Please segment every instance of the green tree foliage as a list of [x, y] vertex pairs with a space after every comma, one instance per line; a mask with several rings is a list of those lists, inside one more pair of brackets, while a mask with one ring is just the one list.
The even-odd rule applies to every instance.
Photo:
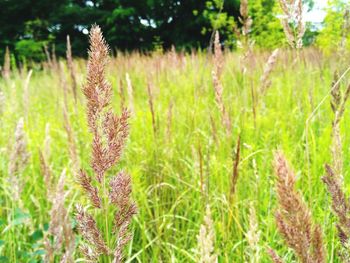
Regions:
[[220, 32], [220, 38], [225, 40], [225, 44], [230, 47], [235, 46], [236, 38], [234, 30], [237, 26], [236, 20], [239, 15], [239, 6], [241, 2], [237, 1], [212, 0], [206, 2], [206, 7], [203, 13], [203, 17], [208, 20], [210, 23], [209, 27], [203, 27], [201, 32], [204, 35], [210, 32], [210, 33], [217, 30]]
[[249, 1], [250, 14], [253, 20], [252, 30], [251, 34], [251, 38], [255, 41], [256, 46], [263, 48], [274, 48], [280, 46], [285, 42], [285, 38], [282, 26], [280, 21], [277, 17], [279, 10], [278, 1], [272, 0], [257, 0], [253, 1]]
[[349, 28], [350, 18], [345, 16], [344, 15], [345, 10], [349, 10], [350, 6], [347, 0], [330, 0], [326, 9], [326, 16], [323, 22], [322, 28], [317, 38], [316, 43], [326, 54], [330, 54], [335, 51], [339, 50], [342, 41], [343, 35], [346, 40], [346, 49], [350, 50], [350, 39]]
[[[178, 48], [207, 47], [210, 37], [210, 32], [202, 33], [202, 28], [210, 28], [210, 20], [203, 14], [207, 7], [205, 1], [191, 0], [149, 0], [145, 1], [135, 0], [53, 0], [49, 1], [43, 0], [0, 0], [0, 49], [4, 49], [7, 45], [12, 50], [22, 51], [22, 46], [37, 42], [33, 48], [37, 51], [38, 43], [55, 43], [57, 53], [64, 56], [65, 52], [66, 35], [70, 35], [74, 55], [85, 55], [87, 46], [87, 31], [94, 22], [101, 26], [112, 49], [129, 50], [135, 49], [146, 50], [151, 49], [156, 41], [163, 44], [163, 48], [170, 48], [173, 44]], [[229, 12], [237, 14], [236, 6], [230, 4], [234, 0], [228, 0], [226, 5]]]
[[[38, 60], [43, 59], [43, 45], [51, 46], [55, 43], [57, 55], [64, 56], [66, 48], [66, 36], [70, 35], [74, 56], [86, 56], [88, 29], [95, 23], [99, 24], [105, 33], [106, 39], [110, 43], [112, 50], [130, 50], [137, 49], [143, 51], [154, 49], [160, 50], [167, 49], [174, 45], [179, 49], [204, 48], [208, 47], [213, 31], [219, 30], [222, 39], [228, 47], [236, 46], [237, 40], [235, 33], [235, 28], [240, 27], [239, 16], [240, 0], [144, 0], [41, 0], [0, 0], [0, 61], [3, 56], [3, 51], [7, 45], [18, 60], [25, 57], [31, 60]], [[277, 0], [249, 0], [249, 15], [254, 19], [250, 34], [250, 38], [256, 42], [255, 46], [262, 48], [273, 48], [286, 42], [278, 16], [280, 12]], [[338, 14], [344, 6], [345, 0], [331, 0], [323, 30], [318, 38], [318, 44], [323, 48], [328, 49], [338, 43], [341, 37], [342, 15]], [[315, 36], [315, 30], [308, 30], [305, 35], [305, 43], [312, 43]], [[304, 4], [311, 8], [314, 0], [304, 0]]]
[[53, 10], [57, 10], [61, 6], [65, 4], [65, 0], [54, 0], [50, 1], [44, 0], [23, 0], [19, 1], [13, 0], [0, 0], [0, 46], [3, 50], [5, 46], [9, 46], [10, 49], [13, 50], [16, 42], [25, 39], [31, 39], [35, 41], [43, 39], [49, 39], [50, 32], [49, 23]]
[[15, 45], [15, 50], [18, 57], [22, 62], [25, 59], [27, 59], [35, 61], [39, 61], [44, 59], [45, 57], [42, 49], [44, 44], [44, 42], [40, 41], [35, 41], [31, 39], [22, 39], [24, 40], [19, 40]]

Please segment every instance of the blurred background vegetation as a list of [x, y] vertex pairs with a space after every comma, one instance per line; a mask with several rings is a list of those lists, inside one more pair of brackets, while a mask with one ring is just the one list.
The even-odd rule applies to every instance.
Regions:
[[[237, 30], [240, 26], [239, 17], [240, 0], [113, 0], [0, 0], [0, 55], [2, 61], [6, 46], [10, 49], [13, 58], [20, 62], [24, 59], [38, 61], [46, 58], [43, 50], [45, 45], [50, 51], [54, 49], [58, 56], [64, 56], [66, 48], [66, 35], [70, 36], [74, 56], [86, 56], [88, 30], [94, 22], [100, 25], [113, 52], [117, 50], [125, 51], [136, 50], [145, 51], [170, 49], [173, 44], [179, 50], [202, 49], [207, 47], [212, 35], [213, 30], [219, 30], [226, 47], [237, 48]], [[257, 48], [272, 48], [286, 44], [284, 39], [282, 26], [279, 20], [280, 14], [279, 6], [276, 0], [255, 0], [249, 2], [249, 14], [254, 20], [250, 34]], [[341, 29], [343, 18], [342, 11], [347, 1], [343, 0], [328, 0], [327, 14], [322, 25], [307, 24], [307, 29], [304, 39], [304, 45], [316, 44], [330, 53], [332, 48], [341, 37]], [[313, 8], [315, 0], [305, 0], [305, 6], [309, 11]]]

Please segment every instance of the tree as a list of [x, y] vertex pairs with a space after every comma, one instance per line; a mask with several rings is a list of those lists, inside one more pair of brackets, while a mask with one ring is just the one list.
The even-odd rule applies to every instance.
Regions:
[[274, 48], [280, 46], [285, 43], [285, 39], [282, 26], [280, 21], [277, 16], [279, 12], [278, 2], [274, 0], [255, 0], [253, 1], [249, 1], [249, 7], [251, 16], [253, 20], [252, 30], [251, 34], [251, 38], [255, 41], [256, 46], [263, 48]]
[[50, 31], [50, 26], [49, 21], [51, 16], [50, 15], [61, 6], [65, 4], [65, 0], [53, 0], [49, 1], [43, 0], [23, 0], [19, 1], [13, 0], [0, 0], [0, 49], [4, 50], [7, 45], [13, 51], [16, 42], [30, 39], [36, 41], [47, 39], [49, 39]]
[[349, 51], [350, 47], [350, 24], [349, 9], [350, 7], [346, 0], [330, 0], [326, 9], [326, 15], [324, 20], [322, 24], [322, 29], [321, 29], [316, 41], [317, 46], [321, 48], [326, 54], [330, 54], [334, 52], [338, 51], [343, 48]]

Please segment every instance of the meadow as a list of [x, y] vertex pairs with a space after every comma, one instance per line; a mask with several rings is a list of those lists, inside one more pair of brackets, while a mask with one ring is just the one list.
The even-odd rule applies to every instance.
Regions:
[[[341, 246], [336, 228], [337, 218], [332, 212], [332, 199], [321, 179], [325, 174], [325, 163], [335, 163], [331, 152], [334, 114], [330, 102], [334, 100], [334, 71], [339, 70], [339, 90], [346, 90], [349, 77], [342, 61], [337, 55], [327, 57], [315, 48], [305, 48], [299, 51], [281, 48], [271, 64], [269, 73], [265, 74], [271, 52], [255, 50], [246, 59], [242, 52], [225, 51], [215, 55], [202, 51], [187, 53], [171, 51], [167, 52], [116, 54], [110, 58], [106, 71], [106, 79], [111, 83], [113, 92], [111, 108], [120, 115], [124, 106], [130, 110], [130, 131], [120, 163], [111, 169], [111, 175], [122, 169], [131, 175], [132, 197], [137, 206], [137, 212], [131, 221], [132, 238], [124, 252], [126, 262], [217, 262], [243, 262], [271, 262], [270, 247], [286, 262], [294, 262], [297, 256], [278, 230], [275, 214], [280, 204], [278, 179], [273, 168], [276, 151], [282, 152], [295, 171], [297, 192], [312, 215], [312, 223], [320, 225], [325, 252], [325, 260], [301, 262], [342, 262], [339, 253]], [[64, 204], [57, 211], [66, 211], [68, 216], [62, 219], [74, 235], [72, 254], [76, 262], [85, 262], [78, 248], [84, 241], [77, 228], [76, 209], [78, 202], [85, 208], [92, 207], [76, 177], [80, 167], [92, 174], [90, 164], [92, 135], [89, 131], [86, 113], [87, 101], [82, 91], [87, 82], [86, 59], [65, 60], [49, 56], [49, 61], [13, 68], [1, 79], [0, 158], [1, 183], [0, 200], [0, 262], [44, 262], [48, 253], [48, 242], [52, 244], [60, 239], [52, 229], [54, 204]], [[340, 123], [340, 132], [342, 139], [344, 188], [346, 193], [349, 186], [349, 138], [350, 120], [346, 109]], [[69, 242], [62, 242], [61, 247], [55, 247], [51, 262], [60, 262]], [[97, 218], [97, 225], [102, 227], [104, 220], [113, 220], [114, 210], [108, 210], [104, 216], [92, 211]], [[111, 246], [115, 242], [114, 233], [103, 228], [102, 235]], [[201, 250], [201, 238], [209, 237], [205, 248]], [[203, 259], [203, 252], [215, 255], [210, 259]], [[62, 171], [66, 171], [64, 185], [60, 179]], [[60, 181], [59, 195], [52, 197]], [[222, 70], [218, 77], [211, 73], [216, 70]], [[107, 257], [103, 257], [101, 262], [113, 262]]]

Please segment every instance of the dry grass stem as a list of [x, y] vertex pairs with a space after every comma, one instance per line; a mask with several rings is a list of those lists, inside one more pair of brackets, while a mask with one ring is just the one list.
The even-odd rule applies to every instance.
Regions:
[[52, 44], [52, 68], [53, 66], [52, 70], [57, 71], [58, 69], [58, 63], [57, 59], [56, 54], [55, 44]]
[[202, 195], [204, 196], [205, 192], [204, 174], [203, 167], [203, 155], [202, 150], [201, 143], [199, 142], [197, 147], [199, 167], [200, 183], [200, 190]]
[[29, 112], [30, 96], [29, 87], [30, 81], [32, 74], [32, 70], [29, 70], [29, 71], [26, 78], [24, 85], [23, 92], [23, 105], [24, 111], [27, 115]]
[[46, 44], [44, 46], [44, 50], [46, 57], [47, 61], [47, 65], [48, 65], [50, 69], [53, 69], [53, 65], [50, 53], [48, 48]]
[[219, 140], [217, 134], [217, 129], [214, 117], [210, 114], [209, 117], [210, 115], [210, 119], [211, 129], [212, 137], [215, 143], [218, 144]]
[[6, 97], [3, 91], [0, 90], [0, 116], [4, 113], [5, 109], [6, 99]]
[[151, 114], [152, 122], [152, 126], [154, 135], [156, 138], [157, 132], [157, 128], [155, 112], [154, 107], [154, 99], [152, 85], [151, 83], [148, 83], [147, 87], [148, 101]]
[[338, 81], [339, 77], [337, 71], [334, 74], [334, 79], [332, 83], [331, 98], [331, 106], [334, 116], [332, 124], [332, 146], [331, 144], [332, 164], [334, 171], [335, 169], [335, 174], [338, 178], [340, 186], [341, 184], [342, 186], [343, 176], [342, 174], [343, 164], [342, 143], [340, 131], [340, 122], [343, 116], [345, 111], [345, 107], [346, 103], [349, 98], [350, 94], [350, 83], [345, 91], [346, 92], [342, 92], [340, 82]]
[[172, 130], [173, 114], [173, 103], [171, 100], [168, 107], [167, 116], [167, 122], [166, 133], [166, 137], [168, 142], [171, 142], [172, 134]]
[[220, 39], [219, 32], [217, 31], [215, 32], [214, 47], [214, 67], [215, 75], [219, 78], [221, 77], [224, 65], [224, 58], [221, 45], [220, 43]]
[[73, 61], [72, 54], [70, 39], [69, 35], [67, 35], [67, 46], [66, 55], [67, 63], [71, 78], [71, 82], [72, 88], [73, 93], [75, 102], [77, 102], [77, 85], [76, 74]]
[[63, 107], [66, 109], [68, 109], [68, 87], [66, 77], [64, 73], [64, 68], [62, 60], [58, 65], [58, 70], [60, 82], [60, 87], [62, 88], [63, 96]]
[[128, 73], [126, 73], [127, 90], [128, 97], [129, 103], [129, 109], [132, 114], [135, 114], [134, 104], [133, 89], [132, 83], [130, 77]]
[[63, 112], [64, 126], [65, 132], [66, 130], [68, 144], [68, 148], [70, 159], [72, 163], [72, 167], [73, 173], [77, 173], [79, 171], [80, 163], [76, 144], [76, 140], [73, 129], [71, 125], [69, 116], [68, 115], [67, 110], [65, 106], [63, 106]]
[[229, 114], [226, 109], [226, 107], [223, 100], [223, 86], [222, 86], [220, 78], [222, 73], [223, 65], [223, 58], [220, 41], [219, 38], [219, 34], [217, 31], [215, 35], [214, 48], [214, 68], [212, 72], [213, 85], [215, 94], [215, 99], [221, 115], [221, 118], [222, 124], [226, 131], [227, 136], [231, 136], [231, 120]]
[[125, 89], [122, 79], [120, 79], [119, 84], [119, 91], [118, 89], [119, 93], [120, 101], [120, 107], [122, 111], [126, 106], [124, 105], [126, 105], [125, 102]]
[[52, 170], [49, 161], [50, 163], [51, 151], [51, 144], [50, 129], [50, 125], [51, 124], [47, 123], [45, 129], [45, 138], [43, 144], [44, 145], [43, 150], [39, 149], [39, 154], [40, 166], [41, 174], [42, 174], [44, 178], [44, 182], [48, 191], [48, 193], [50, 193], [52, 189], [51, 188]]
[[43, 144], [44, 146], [44, 156], [45, 156], [47, 160], [49, 160], [51, 156], [51, 142], [50, 127], [50, 123], [46, 123], [45, 128], [45, 136]]
[[44, 178], [44, 182], [46, 186], [48, 193], [52, 192], [51, 191], [51, 187], [52, 171], [47, 158], [44, 153], [40, 150], [39, 151], [40, 168], [41, 174], [42, 174]]
[[10, 58], [10, 51], [8, 47], [6, 47], [4, 61], [2, 72], [2, 75], [4, 79], [9, 79], [10, 77], [11, 72], [10, 63], [11, 65]]
[[230, 197], [232, 198], [236, 191], [236, 187], [239, 175], [239, 165], [240, 161], [241, 143], [241, 137], [239, 134], [238, 136], [235, 151], [235, 155], [233, 161], [233, 170], [231, 180]]

